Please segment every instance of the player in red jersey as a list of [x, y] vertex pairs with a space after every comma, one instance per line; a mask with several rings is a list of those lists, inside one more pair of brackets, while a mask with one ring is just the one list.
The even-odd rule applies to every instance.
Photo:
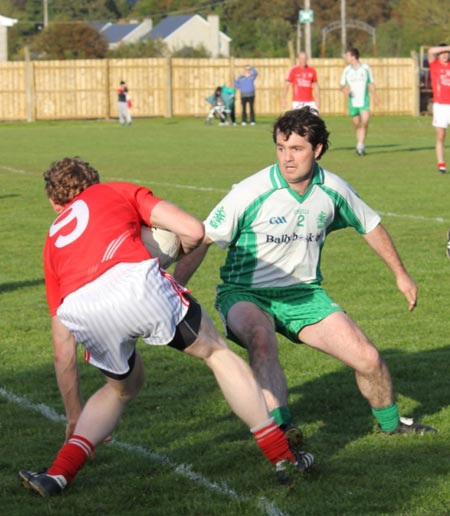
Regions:
[[[159, 259], [151, 257], [140, 239], [141, 224], [156, 226], [176, 233], [180, 239], [183, 253], [187, 254], [200, 244], [204, 235], [204, 227], [200, 220], [167, 201], [157, 197], [147, 188], [124, 182], [100, 183], [98, 172], [88, 163], [76, 158], [66, 158], [57, 162], [44, 174], [46, 191], [52, 206], [58, 215], [50, 228], [44, 247], [44, 267], [48, 304], [50, 309], [56, 378], [64, 404], [67, 418], [66, 440], [49, 469], [42, 472], [22, 470], [18, 473], [24, 484], [43, 496], [58, 494], [71, 482], [97, 446], [110, 436], [118, 422], [127, 403], [137, 395], [144, 382], [144, 370], [141, 356], [136, 350], [136, 342], [139, 336], [149, 345], [167, 345], [203, 360], [213, 372], [225, 398], [234, 412], [250, 427], [262, 452], [274, 464], [280, 481], [286, 480], [286, 467], [290, 462], [300, 471], [306, 471], [314, 461], [313, 455], [304, 452], [292, 453], [284, 434], [269, 415], [262, 392], [246, 362], [231, 351], [214, 327], [209, 317], [186, 289], [177, 284], [172, 276], [159, 266]], [[91, 396], [83, 407], [79, 386], [76, 348], [77, 342], [82, 343], [87, 360], [106, 376], [106, 384]]]
[[286, 79], [286, 83], [282, 99], [282, 107], [286, 110], [287, 102], [287, 95], [290, 87], [292, 86], [292, 109], [300, 108], [305, 106], [309, 106], [318, 112], [320, 105], [320, 89], [316, 70], [307, 64], [307, 57], [305, 52], [300, 52], [298, 58], [298, 65], [291, 68]]
[[441, 174], [446, 173], [445, 152], [445, 144], [446, 130], [450, 123], [450, 45], [443, 43], [442, 44], [428, 49], [428, 57], [431, 82], [433, 94], [433, 124], [436, 134], [436, 154], [438, 170]]

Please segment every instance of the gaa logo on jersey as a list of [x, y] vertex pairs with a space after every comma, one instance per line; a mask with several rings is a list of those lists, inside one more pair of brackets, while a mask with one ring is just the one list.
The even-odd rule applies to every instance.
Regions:
[[269, 219], [269, 223], [272, 224], [283, 224], [287, 223], [287, 219], [283, 216], [274, 216]]

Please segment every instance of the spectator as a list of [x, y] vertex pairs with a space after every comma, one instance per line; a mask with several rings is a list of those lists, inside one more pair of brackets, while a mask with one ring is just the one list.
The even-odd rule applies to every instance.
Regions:
[[131, 101], [128, 95], [128, 88], [124, 80], [122, 80], [117, 91], [118, 97], [118, 109], [119, 119], [121, 126], [131, 125], [132, 121], [131, 112], [130, 113]]
[[235, 108], [235, 102], [236, 90], [235, 88], [224, 85], [220, 88], [222, 88], [222, 95], [225, 100], [226, 105], [228, 105], [230, 118], [232, 125], [236, 125]]
[[255, 114], [254, 110], [255, 94], [255, 80], [258, 74], [257, 70], [253, 67], [248, 65], [244, 68], [244, 73], [239, 76], [235, 81], [234, 87], [240, 90], [242, 109], [242, 125], [246, 126], [248, 122], [247, 111], [247, 105], [249, 106], [250, 124], [255, 126]]
[[211, 109], [205, 121], [206, 125], [211, 125], [212, 119], [219, 119], [219, 125], [229, 125], [228, 120], [228, 115], [230, 112], [230, 104], [231, 100], [223, 91], [223, 87], [218, 86], [212, 95], [208, 96], [205, 100], [211, 105]]

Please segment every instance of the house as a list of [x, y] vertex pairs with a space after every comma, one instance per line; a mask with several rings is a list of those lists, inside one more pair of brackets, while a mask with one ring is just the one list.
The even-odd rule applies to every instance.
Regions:
[[175, 51], [180, 49], [185, 46], [195, 47], [202, 45], [209, 51], [212, 57], [229, 57], [231, 38], [219, 30], [219, 16], [215, 15], [210, 15], [205, 19], [199, 15], [189, 15], [169, 16], [165, 18], [150, 31], [149, 36], [156, 40], [159, 39], [163, 40], [171, 51]]
[[109, 22], [100, 22], [90, 24], [108, 40], [110, 49], [117, 48], [120, 44], [135, 43], [150, 37], [156, 40], [160, 39], [165, 42], [169, 49], [173, 52], [186, 46], [197, 47], [202, 45], [208, 50], [212, 57], [229, 57], [231, 38], [219, 30], [219, 16], [210, 14], [206, 19], [196, 14], [191, 15], [168, 16], [154, 27], [151, 19], [147, 19], [142, 22], [119, 23], [113, 24]]
[[8, 61], [8, 54], [7, 33], [7, 29], [15, 24], [19, 20], [6, 17], [0, 15], [0, 61]]
[[119, 23], [115, 24], [105, 22], [104, 24], [100, 23], [93, 25], [99, 33], [106, 37], [108, 41], [110, 50], [116, 48], [121, 44], [129, 44], [136, 43], [148, 35], [152, 28], [152, 19], [146, 19], [142, 22]]

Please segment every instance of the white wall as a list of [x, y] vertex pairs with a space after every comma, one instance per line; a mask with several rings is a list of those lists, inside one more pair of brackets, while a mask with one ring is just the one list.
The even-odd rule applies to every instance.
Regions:
[[166, 38], [165, 41], [170, 49], [174, 51], [186, 46], [196, 47], [203, 44], [207, 50], [211, 53], [211, 57], [217, 57], [221, 55], [225, 57], [229, 57], [229, 46], [222, 44], [224, 37], [221, 38], [218, 28], [219, 26], [219, 16], [209, 16], [210, 22], [200, 16], [196, 15], [177, 30]]
[[0, 62], [3, 61], [7, 61], [8, 52], [7, 41], [7, 27], [0, 25]]

